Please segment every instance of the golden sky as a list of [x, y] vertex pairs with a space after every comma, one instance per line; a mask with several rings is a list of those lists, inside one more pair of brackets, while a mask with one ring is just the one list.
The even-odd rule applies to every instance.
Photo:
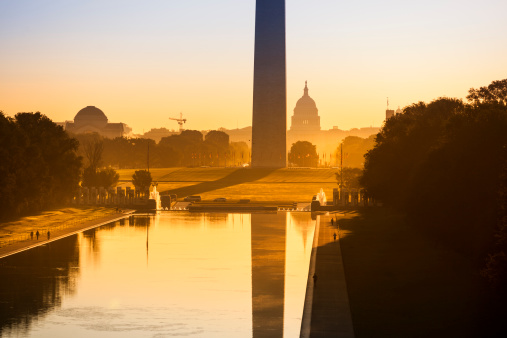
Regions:
[[[186, 128], [199, 130], [251, 126], [252, 101], [255, 0], [217, 0], [158, 1], [118, 0], [62, 1], [0, 0], [0, 110], [11, 116], [20, 111], [40, 111], [56, 121], [71, 120], [81, 108], [92, 104], [103, 110], [111, 122], [125, 122], [139, 133], [155, 127], [177, 128], [177, 123], [167, 119], [182, 112], [187, 120]], [[287, 114], [289, 120], [296, 102], [303, 93], [304, 81], [308, 80], [310, 95], [317, 103], [323, 129], [381, 126], [388, 96], [394, 109], [422, 100], [429, 101], [441, 96], [465, 97], [469, 88], [483, 86], [507, 76], [507, 57], [507, 2], [501, 0], [476, 2], [468, 1], [349, 1], [323, 0], [317, 1], [287, 0]]]

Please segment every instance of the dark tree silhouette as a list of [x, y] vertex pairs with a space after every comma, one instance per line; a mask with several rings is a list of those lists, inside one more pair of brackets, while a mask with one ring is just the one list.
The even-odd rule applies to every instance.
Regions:
[[83, 144], [83, 148], [85, 156], [88, 161], [88, 167], [96, 169], [100, 166], [102, 160], [102, 156], [104, 148], [104, 142], [100, 138], [87, 141]]
[[412, 105], [404, 109], [404, 114], [400, 114], [388, 119], [376, 138], [375, 148], [369, 151], [365, 156], [365, 171], [361, 184], [366, 187], [370, 195], [396, 207], [403, 207], [407, 201], [407, 191], [414, 169], [427, 157], [428, 153], [444, 133], [447, 119], [451, 116], [464, 109], [464, 103], [459, 99], [441, 98], [428, 104], [421, 102]]
[[[342, 142], [343, 148], [343, 163], [344, 167], [357, 168], [363, 168], [365, 159], [364, 160], [364, 155], [375, 146], [375, 135], [372, 135], [367, 138], [363, 138], [356, 136], [349, 136], [345, 137]], [[340, 159], [340, 153], [341, 151], [340, 146], [336, 149], [335, 156], [336, 159]]]
[[507, 79], [494, 81], [486, 87], [481, 87], [478, 89], [470, 88], [467, 98], [471, 103], [476, 105], [485, 103], [490, 104], [498, 104], [503, 106], [507, 106]]
[[289, 162], [301, 167], [317, 167], [319, 159], [316, 150], [316, 146], [311, 143], [307, 141], [298, 141], [293, 144], [288, 155]]
[[226, 151], [229, 145], [229, 135], [221, 131], [217, 131], [213, 130], [209, 132], [208, 132], [205, 137], [205, 141], [218, 147], [220, 151]]
[[507, 290], [507, 237], [505, 227], [505, 181], [507, 162], [507, 128], [506, 81], [502, 79], [478, 90], [471, 89], [469, 97], [471, 104], [465, 104], [459, 100], [442, 98], [427, 104], [421, 102], [405, 108], [405, 112], [388, 120], [376, 138], [376, 147], [367, 153], [365, 169], [361, 182], [367, 190], [368, 194], [405, 213], [410, 221], [438, 241], [468, 257], [478, 266], [483, 266], [483, 275], [503, 289], [503, 295]]
[[0, 163], [0, 216], [7, 217], [27, 213], [59, 205], [70, 199], [75, 193], [79, 183], [79, 173], [82, 159], [76, 153], [78, 146], [77, 140], [69, 137], [62, 127], [58, 126], [45, 116], [38, 112], [36, 113], [18, 113], [14, 119], [6, 117], [0, 112], [0, 155], [2, 159]]
[[108, 188], [113, 187], [117, 184], [119, 179], [119, 175], [114, 169], [110, 168], [106, 168], [101, 170], [100, 169], [97, 173], [98, 179], [98, 185], [107, 189]]
[[89, 187], [103, 187], [107, 189], [116, 185], [119, 179], [119, 175], [114, 169], [110, 168], [95, 170], [91, 167], [89, 167], [84, 170], [83, 175], [82, 182], [82, 186]]
[[136, 190], [146, 193], [148, 191], [152, 181], [151, 173], [146, 170], [136, 170], [132, 177], [132, 182]]
[[343, 179], [343, 188], [348, 189], [360, 189], [361, 187], [360, 183], [360, 179], [364, 171], [358, 168], [354, 168], [344, 167], [342, 172], [336, 173], [335, 176], [337, 180], [337, 181], [339, 185]]

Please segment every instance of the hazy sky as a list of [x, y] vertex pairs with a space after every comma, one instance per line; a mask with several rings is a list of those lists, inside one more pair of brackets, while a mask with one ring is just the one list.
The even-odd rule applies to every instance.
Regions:
[[[71, 120], [81, 108], [92, 104], [103, 110], [111, 122], [125, 122], [138, 133], [156, 127], [178, 128], [176, 122], [167, 120], [182, 113], [187, 120], [186, 129], [236, 128], [251, 125], [252, 101], [255, 0], [0, 0], [0, 109], [11, 116], [20, 111], [40, 111], [56, 121]], [[507, 0], [487, 1], [392, 1], [286, 0], [287, 24], [288, 117], [289, 122], [296, 102], [303, 93], [304, 81], [308, 80], [311, 97], [316, 100], [324, 130], [336, 126], [342, 129], [382, 125], [388, 95], [393, 108], [422, 100], [429, 101], [440, 96], [465, 97], [469, 88], [482, 86], [507, 77]]]

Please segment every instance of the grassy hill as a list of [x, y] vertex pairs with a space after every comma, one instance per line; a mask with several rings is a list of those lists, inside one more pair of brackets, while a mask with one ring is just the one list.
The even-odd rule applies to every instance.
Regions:
[[[300, 169], [230, 168], [158, 168], [150, 170], [154, 181], [158, 183], [158, 190], [165, 193], [176, 194], [181, 198], [190, 195], [201, 195], [204, 200], [211, 200], [218, 197], [224, 197], [231, 201], [246, 198], [255, 201], [291, 202], [295, 201], [299, 202], [310, 201], [313, 195], [317, 194], [322, 187], [328, 199], [332, 199], [333, 188], [337, 188], [337, 182], [336, 175], [339, 169], [312, 169], [308, 168]], [[119, 170], [120, 182], [124, 186], [131, 185], [130, 180], [135, 170]]]

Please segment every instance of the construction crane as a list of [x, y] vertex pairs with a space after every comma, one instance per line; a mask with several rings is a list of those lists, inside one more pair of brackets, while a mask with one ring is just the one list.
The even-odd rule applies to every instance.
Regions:
[[184, 117], [183, 116], [181, 112], [180, 111], [180, 116], [179, 120], [178, 118], [168, 118], [171, 120], [177, 121], [177, 123], [179, 124], [179, 128], [180, 134], [183, 130], [183, 124], [186, 123], [187, 120], [182, 118]]

